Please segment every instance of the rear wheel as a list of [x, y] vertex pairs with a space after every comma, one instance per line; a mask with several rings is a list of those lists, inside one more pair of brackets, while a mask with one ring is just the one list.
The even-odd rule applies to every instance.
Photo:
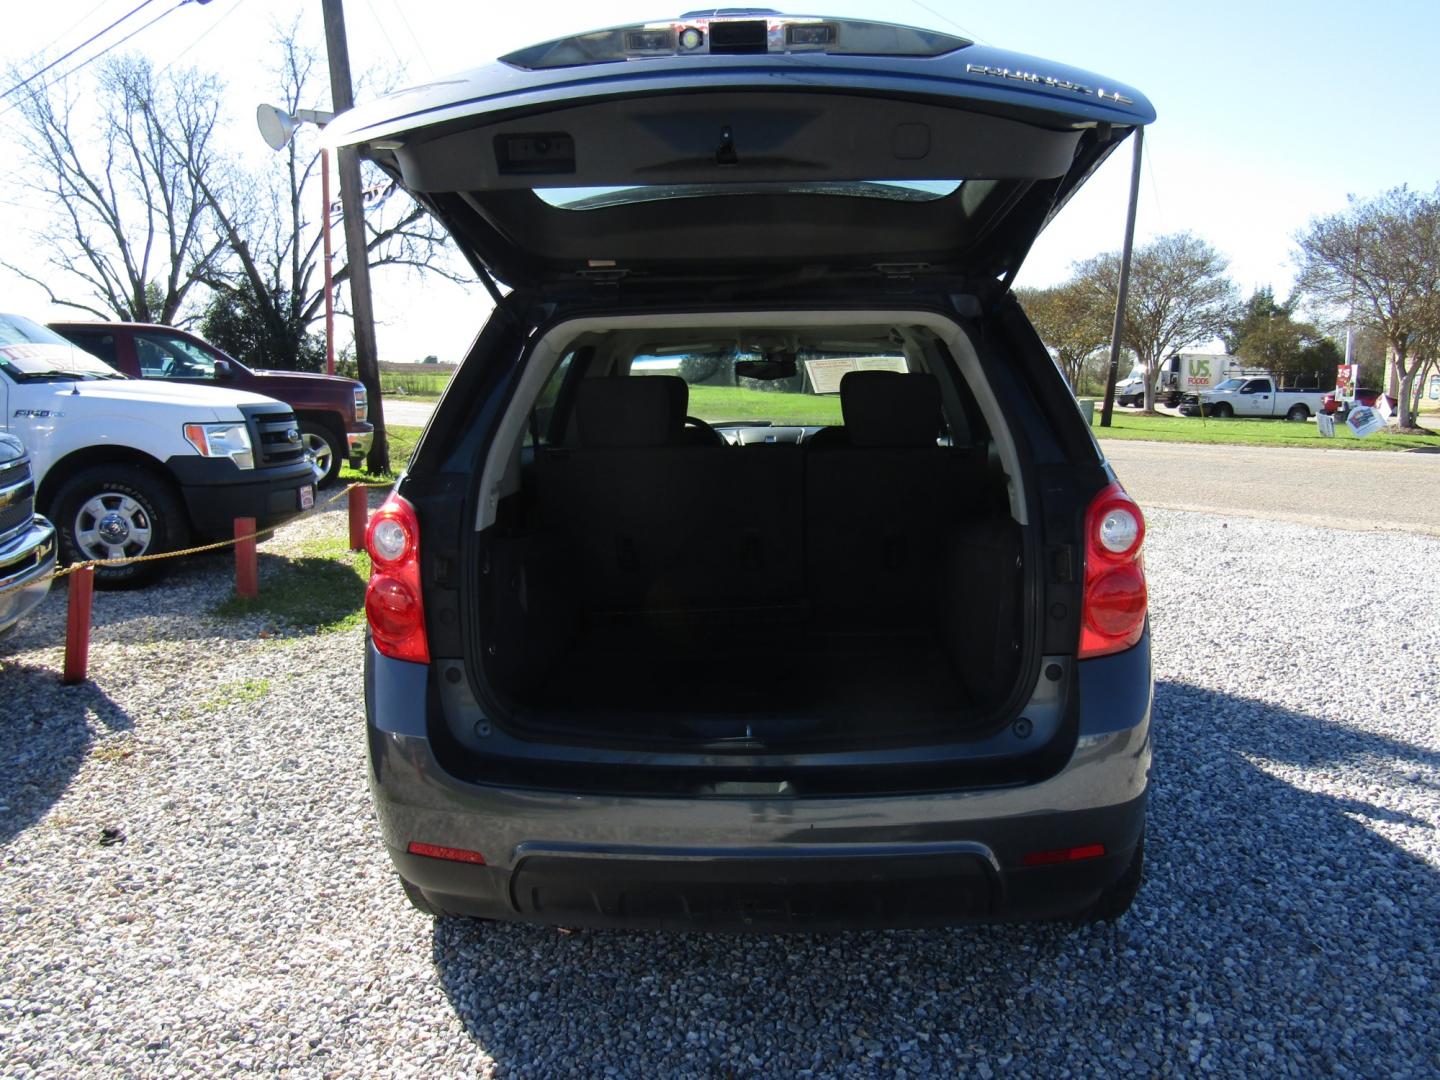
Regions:
[[1103, 922], [1115, 922], [1129, 910], [1139, 890], [1143, 877], [1144, 855], [1144, 837], [1143, 832], [1129, 864], [1120, 878], [1104, 892], [1086, 912], [1076, 920], [1078, 925], [1092, 925]]
[[[153, 555], [182, 546], [189, 532], [184, 512], [166, 480], [134, 465], [95, 466], [76, 474], [62, 486], [54, 502], [54, 520], [59, 530], [61, 553], [66, 563]], [[95, 582], [102, 587], [119, 588], [135, 586], [152, 579], [161, 567], [157, 561], [95, 567]]]
[[317, 488], [330, 485], [338, 477], [345, 454], [343, 442], [325, 423], [303, 419], [299, 424], [301, 438], [305, 451], [310, 458]]
[[1289, 409], [1286, 415], [1286, 420], [1294, 422], [1303, 422], [1308, 420], [1310, 415], [1308, 408], [1302, 404], [1296, 404]]

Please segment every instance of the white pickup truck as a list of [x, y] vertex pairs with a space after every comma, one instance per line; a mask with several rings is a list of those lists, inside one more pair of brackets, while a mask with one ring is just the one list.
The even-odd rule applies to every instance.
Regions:
[[1198, 402], [1182, 404], [1180, 411], [1187, 415], [1204, 415], [1218, 418], [1241, 417], [1282, 418], [1293, 421], [1304, 421], [1321, 412], [1326, 391], [1319, 389], [1292, 389], [1280, 387], [1270, 374], [1228, 378], [1211, 389], [1198, 393]]
[[[182, 548], [191, 541], [231, 536], [235, 517], [254, 517], [259, 529], [274, 527], [314, 504], [314, 476], [293, 411], [287, 405], [256, 394], [213, 387], [154, 384], [127, 378], [44, 327], [24, 317], [0, 314], [0, 403], [5, 407], [0, 429], [18, 437], [30, 451], [37, 509], [55, 524], [63, 561], [133, 557]], [[155, 573], [158, 562], [97, 567], [96, 584], [114, 586], [137, 584]]]

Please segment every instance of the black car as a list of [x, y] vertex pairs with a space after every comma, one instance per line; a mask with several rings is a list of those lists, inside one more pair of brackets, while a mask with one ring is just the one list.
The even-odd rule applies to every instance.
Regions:
[[572, 925], [824, 928], [1016, 919], [1112, 920], [1128, 909], [1142, 876], [1152, 686], [1140, 510], [1121, 488], [1009, 286], [1034, 238], [1086, 178], [1154, 112], [1138, 92], [1085, 72], [906, 27], [746, 11], [624, 27], [552, 41], [339, 116], [327, 130], [383, 167], [450, 228], [496, 305], [371, 530], [366, 686], [371, 782], [385, 842], [411, 899], [425, 911]]

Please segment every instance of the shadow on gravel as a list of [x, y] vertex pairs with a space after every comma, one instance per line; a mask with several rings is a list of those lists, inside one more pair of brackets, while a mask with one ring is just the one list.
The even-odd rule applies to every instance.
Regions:
[[[477, 1049], [495, 1061], [499, 1075], [650, 1075], [863, 1074], [900, 1068], [923, 1075], [1010, 1069], [1043, 1074], [1191, 1069], [1426, 1073], [1440, 1064], [1440, 1035], [1431, 1022], [1440, 967], [1440, 873], [1375, 828], [1411, 830], [1410, 846], [1434, 846], [1434, 782], [1440, 755], [1295, 712], [1173, 682], [1156, 686], [1156, 753], [1146, 882], [1133, 910], [1117, 925], [1074, 931], [1054, 925], [763, 937], [552, 930], [449, 919], [434, 924], [433, 956], [441, 984]], [[1428, 818], [1396, 806], [1408, 802], [1429, 809]], [[1274, 773], [1299, 771], [1293, 784]]]
[[86, 756], [96, 735], [127, 731], [134, 727], [130, 717], [91, 683], [62, 687], [56, 671], [0, 660], [0, 686], [4, 686], [0, 709], [0, 847], [40, 820], [68, 786]]

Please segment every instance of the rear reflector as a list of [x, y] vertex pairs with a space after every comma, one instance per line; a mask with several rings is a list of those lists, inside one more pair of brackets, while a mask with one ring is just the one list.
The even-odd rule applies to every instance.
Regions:
[[1105, 845], [1096, 843], [1077, 847], [1030, 853], [1024, 856], [1023, 865], [1028, 867], [1059, 864], [1096, 858], [1105, 855]]
[[481, 853], [474, 851], [410, 841], [407, 851], [411, 854], [452, 861], [481, 865], [485, 865], [485, 859]]

